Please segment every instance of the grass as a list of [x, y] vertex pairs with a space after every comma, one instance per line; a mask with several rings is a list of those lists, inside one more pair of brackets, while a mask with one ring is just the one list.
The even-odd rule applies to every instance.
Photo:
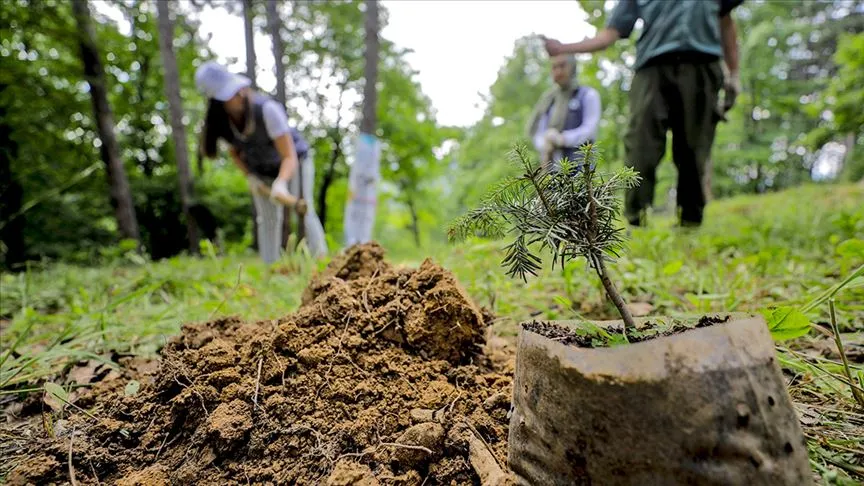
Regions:
[[[849, 360], [850, 382], [835, 344], [827, 301], [806, 305], [864, 264], [864, 186], [858, 185], [810, 185], [780, 193], [711, 202], [704, 227], [696, 231], [673, 228], [671, 218], [661, 215], [652, 218], [650, 227], [631, 232], [628, 253], [610, 270], [628, 301], [650, 304], [652, 315], [683, 317], [709, 312], [760, 311], [771, 306], [787, 305], [805, 310], [815, 330], [803, 338], [777, 343], [779, 357], [807, 433], [812, 466], [826, 484], [854, 484], [864, 478], [864, 410], [856, 403], [851, 389], [864, 373], [860, 351]], [[134, 257], [121, 258], [97, 268], [52, 265], [19, 274], [2, 276], [0, 298], [0, 402], [21, 397], [62, 373], [65, 367], [85, 359], [109, 360], [119, 354], [151, 354], [185, 322], [207, 320], [217, 316], [236, 315], [251, 319], [271, 319], [296, 309], [303, 287], [318, 264], [300, 256], [287, 257], [274, 269], [268, 269], [252, 254], [216, 257], [211, 250], [202, 258], [181, 257], [159, 262], [147, 262]], [[595, 278], [581, 262], [573, 262], [561, 271], [546, 271], [526, 284], [506, 277], [499, 265], [501, 243], [476, 241], [455, 247], [442, 246], [415, 251], [401, 250], [390, 256], [392, 261], [417, 266], [427, 255], [451, 269], [478, 302], [493, 309], [501, 318], [494, 326], [500, 336], [515, 336], [519, 321], [529, 319], [618, 318]], [[853, 278], [834, 297], [836, 328], [848, 349], [861, 349], [864, 326], [864, 277]]]

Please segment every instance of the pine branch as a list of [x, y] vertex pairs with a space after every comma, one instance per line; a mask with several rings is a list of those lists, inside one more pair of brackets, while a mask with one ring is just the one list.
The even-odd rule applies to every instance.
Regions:
[[633, 327], [633, 321], [622, 298], [609, 277], [606, 262], [614, 262], [624, 245], [623, 229], [616, 225], [622, 206], [617, 192], [638, 185], [639, 177], [631, 168], [623, 169], [603, 176], [595, 171], [601, 156], [595, 145], [588, 145], [582, 150], [583, 159], [582, 163], [562, 162], [560, 170], [547, 170], [532, 161], [525, 146], [519, 145], [511, 153], [511, 162], [520, 166], [523, 173], [500, 182], [482, 199], [480, 205], [455, 221], [447, 231], [451, 241], [464, 239], [474, 233], [498, 239], [512, 233], [514, 240], [504, 248], [505, 256], [501, 264], [508, 269], [508, 275], [526, 280], [528, 275], [537, 275], [543, 261], [533, 249], [551, 252], [553, 269], [559, 263], [562, 267], [571, 259], [581, 257], [594, 269], [625, 322], [625, 327]]

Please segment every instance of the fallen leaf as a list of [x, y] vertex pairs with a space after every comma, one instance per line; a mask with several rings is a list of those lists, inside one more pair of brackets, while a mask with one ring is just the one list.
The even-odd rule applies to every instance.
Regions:
[[652, 304], [645, 302], [634, 302], [626, 304], [627, 308], [634, 317], [638, 317], [647, 316], [655, 308]]
[[68, 394], [61, 386], [47, 381], [44, 385], [44, 390], [45, 392], [43, 398], [44, 403], [57, 412], [61, 412], [68, 401]]
[[86, 385], [92, 383], [96, 374], [96, 369], [100, 366], [101, 362], [94, 360], [89, 360], [83, 365], [76, 366], [68, 373], [68, 377], [77, 385]]
[[140, 383], [136, 380], [132, 380], [125, 386], [124, 392], [126, 396], [131, 396], [136, 395], [140, 388]]

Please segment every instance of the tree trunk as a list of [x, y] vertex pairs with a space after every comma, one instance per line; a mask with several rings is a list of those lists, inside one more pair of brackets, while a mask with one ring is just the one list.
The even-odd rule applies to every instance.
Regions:
[[407, 203], [409, 210], [411, 218], [411, 223], [410, 228], [412, 232], [414, 238], [415, 244], [419, 249], [421, 246], [418, 217], [416, 209], [416, 205], [413, 197], [409, 195], [407, 198]]
[[179, 73], [176, 59], [173, 49], [173, 22], [170, 16], [170, 6], [168, 2], [156, 1], [158, 16], [159, 43], [163, 65], [165, 95], [169, 103], [172, 132], [177, 166], [181, 205], [186, 224], [190, 251], [194, 254], [198, 254], [199, 244], [199, 236], [197, 223], [190, 210], [193, 194], [186, 132], [183, 120], [183, 110], [181, 94]]
[[104, 71], [96, 45], [95, 32], [92, 24], [89, 6], [86, 0], [71, 2], [78, 29], [79, 46], [84, 69], [85, 78], [89, 84], [94, 114], [101, 143], [101, 156], [105, 164], [109, 183], [111, 203], [114, 208], [119, 230], [123, 238], [139, 240], [138, 227], [130, 187], [119, 153], [119, 149], [115, 138], [113, 115], [107, 98]]
[[[0, 240], [5, 248], [0, 252], [3, 256], [2, 265], [6, 268], [12, 270], [26, 260], [26, 248], [24, 238], [24, 216], [17, 214], [21, 211], [23, 200], [23, 188], [15, 179], [12, 169], [12, 159], [17, 157], [18, 145], [12, 137], [12, 128], [7, 122], [5, 106], [0, 105], [0, 188], [0, 202]], [[8, 85], [0, 83], [0, 95]]]
[[267, 22], [268, 28], [271, 39], [274, 60], [276, 80], [276, 98], [284, 107], [287, 103], [285, 81], [285, 70], [283, 62], [284, 46], [281, 36], [281, 20], [276, 1], [266, 1]]
[[253, 0], [243, 0], [243, 10], [246, 54], [246, 74], [252, 82], [252, 87], [257, 89], [256, 74], [256, 67], [257, 61], [254, 44], [254, 17]]
[[327, 203], [327, 195], [329, 188], [335, 180], [335, 168], [339, 158], [343, 155], [341, 145], [342, 141], [342, 137], [338, 135], [334, 137], [334, 147], [331, 153], [330, 161], [323, 177], [321, 187], [318, 194], [318, 205], [320, 218], [322, 225], [326, 230], [327, 212], [328, 208]]
[[[274, 59], [274, 63], [276, 79], [276, 98], [283, 107], [287, 106], [286, 90], [285, 83], [285, 71], [283, 61], [284, 47], [281, 35], [281, 20], [276, 1], [266, 1], [266, 13], [268, 30], [270, 35]], [[283, 214], [282, 247], [285, 248], [291, 233], [291, 223], [294, 212], [284, 206]]]
[[366, 7], [364, 27], [365, 33], [364, 97], [360, 130], [361, 132], [375, 135], [377, 123], [377, 87], [379, 52], [379, 28], [378, 5], [377, 0], [365, 0]]
[[713, 199], [712, 185], [713, 165], [713, 161], [711, 157], [708, 157], [705, 163], [704, 171], [703, 176], [703, 191], [706, 203], [707, 202]]

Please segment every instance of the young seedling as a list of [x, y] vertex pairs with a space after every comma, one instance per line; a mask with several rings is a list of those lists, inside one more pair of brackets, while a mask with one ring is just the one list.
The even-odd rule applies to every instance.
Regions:
[[559, 170], [550, 170], [532, 162], [525, 146], [518, 146], [512, 151], [511, 161], [521, 167], [521, 174], [504, 180], [485, 196], [479, 206], [454, 221], [447, 233], [451, 241], [463, 240], [473, 234], [498, 239], [513, 234], [513, 241], [505, 247], [506, 253], [501, 265], [508, 267], [508, 276], [518, 276], [527, 282], [527, 274], [536, 275], [543, 262], [536, 251], [550, 250], [552, 254], [552, 269], [559, 261], [562, 267], [570, 260], [582, 256], [596, 273], [623, 320], [626, 333], [636, 327], [624, 301], [609, 276], [606, 263], [615, 261], [624, 243], [623, 229], [616, 224], [621, 208], [619, 190], [637, 186], [640, 177], [632, 169], [624, 168], [609, 174], [598, 174], [595, 169], [601, 158], [595, 145], [587, 144], [581, 152], [583, 161], [576, 163], [564, 160]]

